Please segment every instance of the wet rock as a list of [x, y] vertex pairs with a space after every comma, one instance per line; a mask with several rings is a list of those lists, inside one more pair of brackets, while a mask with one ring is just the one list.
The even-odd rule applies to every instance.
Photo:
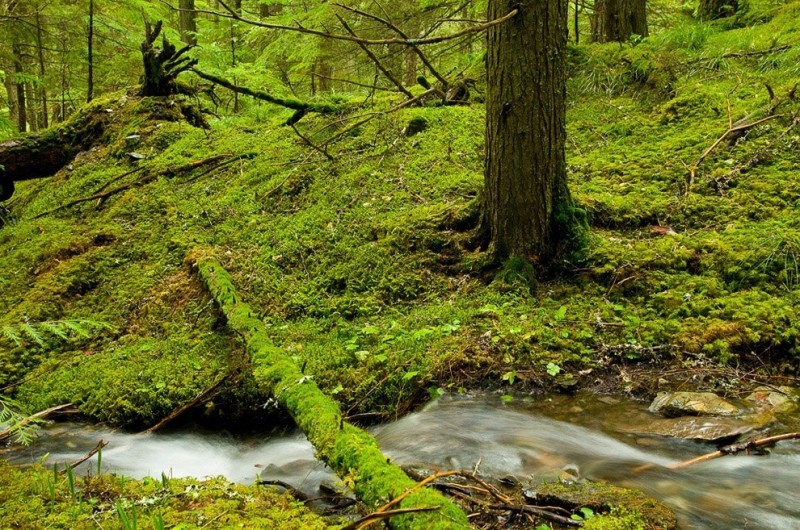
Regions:
[[760, 410], [766, 410], [778, 413], [787, 413], [796, 410], [798, 407], [796, 390], [789, 387], [781, 387], [776, 390], [765, 387], [759, 387], [752, 393], [747, 396], [745, 400], [753, 404]]
[[737, 406], [710, 392], [660, 392], [651, 404], [649, 410], [654, 413], [658, 413], [668, 417], [707, 415], [714, 416], [729, 416], [739, 414], [740, 410]]
[[618, 430], [631, 434], [657, 436], [714, 442], [732, 441], [741, 435], [763, 427], [773, 422], [776, 418], [770, 413], [764, 413], [757, 415], [745, 416], [736, 418], [724, 417], [686, 417], [654, 420], [647, 423], [622, 427]]

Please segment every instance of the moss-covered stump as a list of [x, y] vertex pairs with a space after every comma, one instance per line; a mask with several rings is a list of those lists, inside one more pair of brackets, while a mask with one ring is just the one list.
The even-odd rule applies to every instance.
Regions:
[[304, 374], [291, 358], [272, 343], [263, 324], [255, 315], [250, 306], [239, 299], [230, 277], [217, 260], [201, 251], [189, 256], [187, 260], [195, 266], [199, 276], [226, 317], [228, 326], [242, 335], [252, 362], [256, 382], [286, 409], [317, 450], [317, 456], [327, 463], [344, 481], [352, 483], [356, 495], [369, 506], [376, 507], [404, 495], [397, 508], [414, 509], [436, 506], [438, 510], [414, 512], [390, 518], [390, 526], [400, 529], [450, 529], [469, 528], [466, 514], [438, 492], [425, 488], [414, 488], [418, 485], [382, 454], [375, 439], [368, 433], [344, 421], [337, 403], [322, 392], [313, 380], [313, 376]]
[[114, 475], [70, 478], [63, 474], [54, 475], [53, 471], [40, 467], [23, 471], [0, 460], [0, 529], [14, 529], [67, 528], [72, 529], [183, 528], [242, 528], [280, 530], [320, 530], [332, 527], [327, 520], [315, 514], [288, 494], [277, 494], [274, 489], [233, 484], [219, 477], [201, 481], [194, 479], [145, 479], [140, 481]]
[[585, 519], [583, 528], [597, 530], [601, 529], [630, 530], [640, 529], [651, 530], [668, 530], [677, 528], [677, 521], [674, 513], [668, 507], [637, 490], [626, 489], [601, 481], [587, 481], [578, 483], [544, 483], [534, 488], [536, 503], [545, 506], [560, 506], [572, 511], [585, 507], [589, 509], [586, 513], [590, 515]]

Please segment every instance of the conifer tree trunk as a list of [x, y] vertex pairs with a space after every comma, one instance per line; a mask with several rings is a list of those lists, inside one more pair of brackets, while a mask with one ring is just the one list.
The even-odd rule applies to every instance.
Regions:
[[[27, 114], [26, 99], [25, 84], [18, 79], [15, 79], [15, 90], [16, 110], [17, 126], [19, 133], [27, 132]], [[24, 72], [22, 60], [22, 53], [20, 45], [16, 42], [12, 45], [13, 65], [13, 70], [17, 77], [21, 77]]]
[[87, 61], [88, 65], [87, 82], [87, 102], [91, 102], [93, 98], [94, 86], [94, 75], [93, 77], [94, 63], [93, 44], [94, 38], [94, 0], [90, 0], [89, 5], [89, 19], [87, 31]]
[[195, 7], [195, 0], [179, 0], [179, 22], [181, 41], [186, 44], [195, 45], [197, 44], [197, 40], [196, 36], [197, 30]]
[[594, 42], [626, 42], [633, 34], [645, 37], [649, 35], [646, 12], [646, 0], [596, 0], [595, 9], [591, 19], [592, 37]]
[[488, 31], [487, 66], [485, 191], [481, 229], [488, 238], [491, 252], [498, 258], [517, 256], [544, 268], [555, 255], [558, 245], [564, 236], [557, 218], [572, 206], [566, 182], [565, 148], [567, 3], [560, 1], [522, 0], [490, 0], [488, 19], [500, 18], [517, 7], [519, 14], [504, 23], [491, 27]]

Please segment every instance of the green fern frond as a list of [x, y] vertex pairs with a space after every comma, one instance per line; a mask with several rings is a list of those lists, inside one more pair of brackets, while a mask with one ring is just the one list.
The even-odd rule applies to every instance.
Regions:
[[28, 338], [40, 346], [44, 346], [48, 338], [54, 337], [61, 340], [66, 340], [73, 336], [88, 338], [92, 336], [92, 331], [104, 329], [108, 330], [113, 329], [108, 323], [85, 319], [73, 319], [71, 320], [63, 320], [15, 324], [0, 327], [0, 336], [4, 337], [18, 346], [22, 345], [23, 339]]

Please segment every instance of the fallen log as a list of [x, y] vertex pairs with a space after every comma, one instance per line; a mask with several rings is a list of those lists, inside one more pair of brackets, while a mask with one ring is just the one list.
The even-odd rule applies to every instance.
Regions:
[[355, 494], [368, 506], [377, 507], [399, 498], [399, 509], [439, 508], [428, 511], [413, 511], [392, 517], [388, 522], [391, 527], [401, 529], [422, 529], [433, 530], [470, 528], [466, 514], [439, 492], [429, 488], [421, 487], [381, 453], [376, 440], [368, 433], [344, 421], [337, 403], [319, 389], [311, 376], [305, 375], [290, 357], [272, 343], [263, 324], [250, 307], [240, 299], [229, 275], [215, 258], [204, 252], [198, 251], [187, 256], [186, 261], [192, 266], [226, 318], [228, 327], [241, 335], [251, 359], [255, 379], [258, 385], [277, 400], [287, 411], [315, 448], [317, 456], [331, 467], [341, 478], [348, 477], [353, 478]]
[[63, 412], [76, 409], [72, 403], [66, 403], [43, 410], [25, 418], [17, 425], [0, 430], [0, 442], [3, 442], [12, 436], [15, 430], [22, 426], [30, 425], [40, 420], [44, 420], [57, 413]]
[[104, 108], [102, 101], [86, 105], [68, 120], [64, 123], [40, 133], [28, 135], [0, 142], [0, 201], [5, 201], [14, 193], [14, 182], [48, 177], [53, 175], [66, 165], [79, 153], [88, 149], [103, 139], [103, 134], [113, 117], [113, 111]]

